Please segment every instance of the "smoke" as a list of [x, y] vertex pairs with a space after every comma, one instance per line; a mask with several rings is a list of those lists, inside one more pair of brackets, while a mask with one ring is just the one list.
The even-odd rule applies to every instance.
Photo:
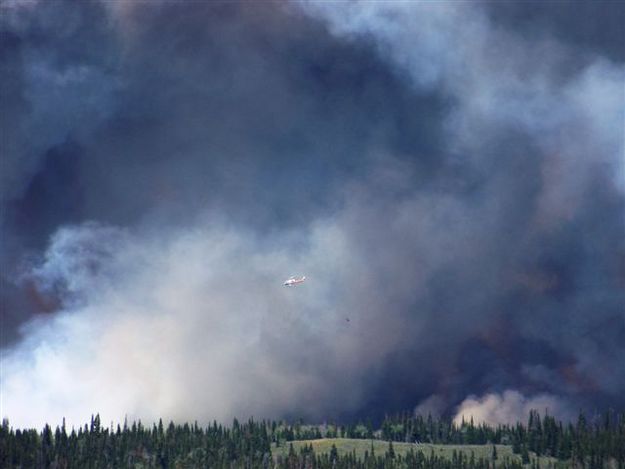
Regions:
[[[297, 258], [278, 249], [257, 250], [257, 242], [240, 232], [217, 229], [189, 229], [164, 237], [143, 233], [140, 238], [118, 230], [94, 225], [62, 229], [52, 240], [44, 265], [35, 272], [44, 284], [64, 285], [69, 305], [51, 320], [32, 324], [26, 340], [4, 358], [3, 406], [20, 425], [39, 425], [47, 419], [57, 421], [63, 417], [73, 424], [81, 424], [96, 408], [104, 418], [119, 421], [126, 416], [156, 421], [160, 416], [189, 420], [227, 419], [237, 415], [272, 416], [286, 408], [299, 407], [316, 395], [329, 399], [333, 391], [322, 384], [350, 357], [339, 352], [347, 345], [337, 339], [337, 331], [343, 332], [341, 320], [317, 300], [320, 286], [292, 291], [281, 287], [280, 276], [296, 266], [317, 278], [323, 277], [325, 267], [314, 261], [319, 246], [306, 247]], [[334, 247], [331, 234], [321, 248], [327, 251]], [[293, 243], [285, 238], [283, 247]]]
[[[3, 112], [0, 122], [3, 145], [3, 170], [0, 176], [0, 196], [4, 201], [22, 195], [41, 162], [42, 156], [50, 147], [63, 142], [70, 133], [77, 139], [85, 139], [113, 113], [112, 99], [118, 86], [113, 73], [114, 65], [107, 50], [114, 46], [111, 41], [113, 31], [107, 21], [93, 21], [101, 10], [95, 3], [89, 8], [64, 9], [45, 1], [2, 1], [0, 8], [1, 14], [3, 81], [2, 92]], [[88, 51], [97, 46], [98, 53]]]
[[[614, 340], [624, 332], [623, 261], [623, 193], [625, 178], [623, 138], [624, 67], [610, 60], [615, 50], [611, 42], [606, 53], [594, 43], [578, 50], [548, 34], [524, 34], [492, 23], [491, 11], [462, 4], [398, 3], [345, 3], [338, 6], [322, 2], [300, 2], [313, 15], [325, 19], [332, 33], [349, 41], [372, 40], [378, 54], [407, 79], [416, 90], [443, 90], [451, 103], [443, 125], [446, 152], [462, 174], [459, 185], [454, 188], [448, 173], [436, 180], [446, 182], [445, 195], [429, 191], [442, 202], [459, 195], [461, 213], [473, 213], [464, 224], [453, 218], [437, 227], [435, 237], [452, 235], [454, 245], [461, 245], [443, 282], [449, 295], [432, 292], [434, 280], [441, 275], [440, 269], [431, 269], [426, 276], [435, 308], [447, 311], [440, 316], [457, 321], [463, 309], [478, 330], [447, 328], [438, 336], [449, 347], [459, 346], [464, 353], [441, 382], [448, 403], [477, 385], [485, 391], [515, 386], [531, 393], [556, 388], [558, 393], [579, 395], [585, 392], [613, 394], [624, 382], [607, 371], [619, 368], [616, 357], [624, 351]], [[597, 344], [600, 322], [616, 327], [607, 343]], [[476, 249], [476, 243], [461, 244], [473, 226], [475, 239], [484, 240], [484, 250]], [[477, 254], [471, 262], [462, 263], [470, 252]], [[621, 7], [612, 13], [623, 19]], [[592, 371], [590, 363], [603, 363]]]
[[[41, 289], [56, 289], [64, 299], [64, 310], [49, 320], [30, 323], [25, 340], [4, 357], [3, 405], [13, 420], [27, 426], [65, 418], [69, 424], [81, 424], [96, 408], [105, 420], [121, 421], [125, 416], [153, 421], [163, 416], [180, 420], [228, 419], [238, 415], [272, 417], [297, 408], [300, 415], [319, 418], [326, 412], [346, 413], [361, 406], [369, 367], [380, 367], [398, 340], [401, 325], [394, 316], [380, 317], [374, 304], [369, 310], [355, 308], [363, 288], [376, 288], [372, 271], [357, 260], [360, 253], [350, 248], [344, 230], [336, 223], [319, 221], [302, 232], [284, 233], [266, 240], [239, 229], [229, 230], [215, 221], [168, 232], [131, 234], [125, 231], [93, 224], [61, 229], [53, 238], [42, 265], [32, 271]], [[308, 283], [288, 290], [280, 285], [285, 273], [307, 272]], [[366, 345], [376, 340], [376, 348]]]
[[[10, 143], [3, 157], [2, 338], [2, 414], [18, 427], [61, 421], [79, 424], [98, 411], [105, 421], [129, 418], [209, 421], [234, 417], [358, 418], [413, 408], [442, 415], [473, 415], [488, 422], [509, 422], [536, 407], [567, 419], [571, 410], [623, 405], [625, 380], [621, 364], [625, 340], [625, 172], [623, 156], [624, 68], [611, 42], [608, 53], [596, 42], [582, 47], [559, 29], [535, 35], [510, 27], [490, 5], [411, 3], [263, 3], [95, 2], [79, 3], [3, 2], [3, 73], [13, 90], [1, 123]], [[306, 274], [307, 282], [292, 290], [280, 286], [285, 277]]]
[[491, 425], [507, 424], [511, 425], [526, 421], [531, 410], [534, 410], [551, 415], [557, 415], [562, 419], [571, 419], [574, 415], [564, 407], [558, 398], [545, 394], [527, 398], [515, 391], [508, 390], [500, 394], [488, 394], [479, 399], [474, 396], [469, 397], [461, 403], [453, 420], [457, 424], [473, 420], [475, 424], [485, 423]]
[[625, 188], [623, 160], [619, 157], [623, 152], [623, 92], [624, 70], [622, 64], [613, 63], [604, 56], [583, 54], [579, 58], [574, 51], [550, 37], [526, 38], [492, 24], [483, 10], [460, 4], [435, 5], [425, 2], [352, 2], [336, 5], [325, 2], [300, 2], [312, 14], [324, 18], [334, 34], [354, 40], [358, 38], [373, 39], [379, 55], [405, 74], [417, 89], [443, 89], [453, 104], [445, 123], [448, 150], [460, 153], [477, 165], [489, 164], [482, 160], [490, 140], [509, 129], [527, 135], [543, 154], [541, 163], [547, 165], [552, 157], [576, 166], [575, 170], [567, 168], [561, 173], [562, 185], [584, 185], [584, 180], [568, 180], [586, 174], [597, 165], [612, 173], [621, 189]]
[[419, 405], [415, 407], [414, 412], [415, 415], [422, 415], [420, 416], [430, 415], [439, 418], [443, 415], [446, 410], [447, 404], [445, 401], [445, 399], [437, 395], [433, 395], [428, 398], [422, 401]]

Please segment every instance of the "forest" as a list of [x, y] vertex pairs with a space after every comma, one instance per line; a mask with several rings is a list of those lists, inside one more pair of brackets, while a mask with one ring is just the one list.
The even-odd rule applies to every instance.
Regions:
[[448, 419], [417, 415], [407, 412], [386, 417], [376, 429], [370, 421], [346, 424], [328, 423], [313, 425], [302, 422], [234, 420], [230, 426], [215, 422], [209, 425], [164, 423], [160, 422], [147, 426], [138, 421], [108, 426], [103, 425], [99, 415], [94, 415], [84, 427], [67, 429], [65, 422], [55, 428], [45, 424], [43, 429], [13, 429], [5, 418], [0, 429], [0, 468], [11, 468], [303, 468], [335, 469], [348, 468], [376, 469], [395, 468], [461, 469], [470, 468], [625, 468], [625, 414], [612, 412], [590, 418], [581, 413], [575, 422], [562, 422], [549, 415], [531, 411], [527, 422], [494, 426], [474, 423], [472, 419], [457, 424]]

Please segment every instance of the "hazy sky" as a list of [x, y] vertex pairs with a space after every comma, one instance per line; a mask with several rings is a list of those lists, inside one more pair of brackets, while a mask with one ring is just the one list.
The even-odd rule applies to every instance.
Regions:
[[[513, 421], [535, 407], [568, 418], [582, 408], [590, 412], [625, 406], [625, 2], [344, 2], [298, 1], [238, 2], [0, 0], [1, 130], [1, 414], [17, 427], [67, 421], [79, 425], [98, 411], [105, 422], [127, 418], [213, 421], [240, 417], [355, 419], [412, 409], [451, 416], [471, 415], [490, 422]], [[305, 273], [307, 282], [293, 289], [281, 286], [285, 278]]]

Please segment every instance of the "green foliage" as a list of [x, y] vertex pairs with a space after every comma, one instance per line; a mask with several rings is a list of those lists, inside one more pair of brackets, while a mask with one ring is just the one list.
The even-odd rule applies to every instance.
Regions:
[[[301, 421], [294, 424], [250, 420], [244, 423], [234, 420], [230, 428], [214, 422], [206, 427], [200, 427], [197, 423], [178, 425], [170, 422], [166, 427], [161, 420], [151, 427], [144, 426], [140, 421], [109, 428], [103, 428], [99, 415], [93, 416], [89, 424], [68, 433], [65, 422], [54, 430], [46, 424], [40, 432], [34, 429], [13, 429], [5, 419], [0, 428], [0, 468], [198, 468], [363, 468], [419, 468], [444, 469], [547, 467], [625, 468], [625, 419], [623, 414], [608, 413], [590, 422], [581, 414], [575, 424], [564, 425], [548, 415], [542, 416], [532, 410], [527, 424], [492, 427], [470, 421], [457, 425], [448, 420], [404, 414], [386, 418], [377, 432], [370, 422], [353, 425], [304, 425]], [[345, 435], [350, 439], [335, 439], [336, 435]]]

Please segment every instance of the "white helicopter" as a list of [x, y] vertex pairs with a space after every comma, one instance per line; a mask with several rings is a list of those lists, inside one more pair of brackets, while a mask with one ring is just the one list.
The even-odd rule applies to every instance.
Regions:
[[283, 283], [283, 285], [288, 287], [293, 286], [295, 286], [304, 282], [306, 278], [306, 276], [297, 277], [293, 276], [292, 276]]

